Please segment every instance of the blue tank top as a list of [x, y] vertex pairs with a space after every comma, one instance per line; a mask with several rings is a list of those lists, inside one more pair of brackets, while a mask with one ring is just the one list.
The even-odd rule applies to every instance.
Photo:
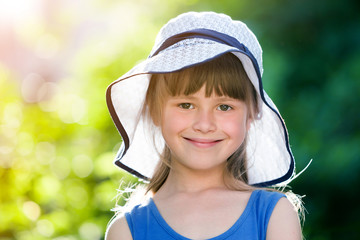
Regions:
[[[210, 239], [213, 240], [219, 240], [223, 239], [230, 240], [240, 239], [245, 240], [253, 240], [258, 239], [265, 240], [268, 223], [273, 210], [279, 199], [285, 196], [284, 194], [262, 190], [255, 190], [251, 195], [244, 211], [237, 221], [225, 232], [218, 236]], [[175, 232], [166, 222], [161, 215], [152, 199], [150, 199], [146, 205], [139, 205], [133, 208], [131, 212], [125, 214], [125, 216], [131, 232], [133, 240], [143, 240], [147, 239], [152, 240], [165, 239], [188, 240], [190, 239]]]

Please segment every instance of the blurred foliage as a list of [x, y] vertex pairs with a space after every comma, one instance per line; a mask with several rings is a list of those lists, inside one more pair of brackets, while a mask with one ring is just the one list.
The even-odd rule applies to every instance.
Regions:
[[[24, 80], [19, 79], [19, 73], [4, 63], [0, 63], [0, 239], [30, 239], [102, 239], [107, 223], [112, 216], [110, 210], [115, 204], [116, 189], [121, 180], [133, 182], [137, 180], [112, 166], [113, 158], [121, 140], [108, 114], [104, 96], [107, 85], [123, 74], [149, 53], [158, 30], [168, 19], [188, 10], [225, 12], [233, 18], [245, 21], [258, 37], [264, 52], [264, 85], [286, 120], [294, 154], [297, 160], [297, 169], [301, 171], [312, 158], [314, 163], [291, 185], [294, 192], [306, 196], [304, 200], [307, 213], [303, 231], [306, 238], [316, 240], [345, 238], [355, 240], [360, 233], [360, 210], [357, 204], [360, 186], [359, 169], [360, 123], [358, 101], [360, 94], [360, 19], [358, 1], [263, 0], [185, 1], [138, 0], [134, 1], [93, 1], [88, 3], [96, 10], [83, 15], [59, 10], [53, 20], [58, 24], [56, 30], [47, 28], [44, 22], [23, 30], [20, 35], [25, 36], [25, 44], [31, 49], [37, 32], [44, 27], [46, 36], [58, 36], [61, 45], [66, 45], [65, 33], [76, 31], [75, 25], [99, 17], [95, 11], [101, 12], [102, 21], [108, 22], [106, 30], [90, 22], [88, 28], [96, 32], [86, 38], [72, 39], [78, 43], [72, 50], [71, 58], [61, 62], [65, 70], [58, 81], [46, 81], [43, 91], [50, 91], [52, 96], [36, 101], [28, 101], [26, 89], [31, 87], [25, 80], [40, 78], [35, 71]], [[52, 37], [43, 40], [51, 51]]]

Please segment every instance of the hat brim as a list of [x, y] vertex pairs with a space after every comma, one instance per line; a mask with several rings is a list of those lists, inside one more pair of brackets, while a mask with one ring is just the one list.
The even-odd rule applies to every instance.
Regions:
[[223, 54], [230, 52], [237, 56], [242, 63], [247, 74], [255, 88], [260, 98], [259, 105], [261, 116], [253, 121], [248, 132], [247, 154], [248, 178], [249, 184], [259, 186], [268, 186], [283, 183], [289, 180], [294, 173], [294, 159], [289, 145], [288, 136], [285, 124], [279, 112], [274, 104], [263, 89], [260, 72], [256, 62], [249, 54], [236, 48], [220, 43], [196, 39], [192, 39], [181, 46], [168, 49], [151, 58], [146, 59], [110, 85], [107, 90], [107, 103], [112, 118], [122, 137], [123, 141], [115, 160], [115, 164], [138, 177], [147, 180], [151, 179], [163, 148], [164, 142], [159, 129], [143, 117], [142, 110], [145, 97], [151, 74], [160, 73], [169, 73], [207, 62]]

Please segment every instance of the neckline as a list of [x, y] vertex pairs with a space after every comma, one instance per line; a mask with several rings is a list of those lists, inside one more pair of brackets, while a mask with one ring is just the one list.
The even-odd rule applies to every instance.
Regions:
[[[256, 197], [258, 194], [259, 190], [254, 190], [251, 194], [249, 199], [244, 210], [237, 220], [229, 229], [217, 236], [211, 238], [206, 240], [219, 240], [224, 239], [230, 236], [231, 235], [242, 225], [249, 214], [253, 204], [254, 204]], [[159, 211], [155, 203], [151, 197], [149, 201], [149, 206], [151, 210], [154, 215], [156, 220], [161, 227], [169, 234], [176, 239], [183, 240], [192, 240], [189, 238], [185, 237], [174, 230], [168, 224], [162, 216]]]

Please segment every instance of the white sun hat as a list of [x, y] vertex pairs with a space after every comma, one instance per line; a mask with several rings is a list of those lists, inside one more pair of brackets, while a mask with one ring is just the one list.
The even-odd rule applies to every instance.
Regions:
[[253, 121], [249, 130], [246, 149], [247, 155], [248, 183], [255, 186], [263, 186], [282, 185], [288, 183], [294, 175], [295, 162], [290, 148], [286, 126], [278, 110], [263, 88], [261, 77], [263, 72], [262, 59], [262, 50], [255, 36], [243, 22], [233, 20], [227, 15], [210, 12], [204, 12], [199, 13], [191, 12], [179, 15], [163, 26], [156, 39], [155, 44], [148, 58], [134, 67], [128, 72], [115, 81], [108, 87], [106, 95], [108, 107], [112, 118], [123, 140], [114, 162], [119, 167], [140, 178], [147, 180], [151, 179], [159, 159], [159, 154], [165, 145], [160, 130], [142, 116], [143, 105], [151, 74], [158, 73], [169, 73], [209, 61], [223, 54], [230, 52], [237, 56], [242, 63], [247, 74], [258, 94], [260, 113], [257, 120]]

